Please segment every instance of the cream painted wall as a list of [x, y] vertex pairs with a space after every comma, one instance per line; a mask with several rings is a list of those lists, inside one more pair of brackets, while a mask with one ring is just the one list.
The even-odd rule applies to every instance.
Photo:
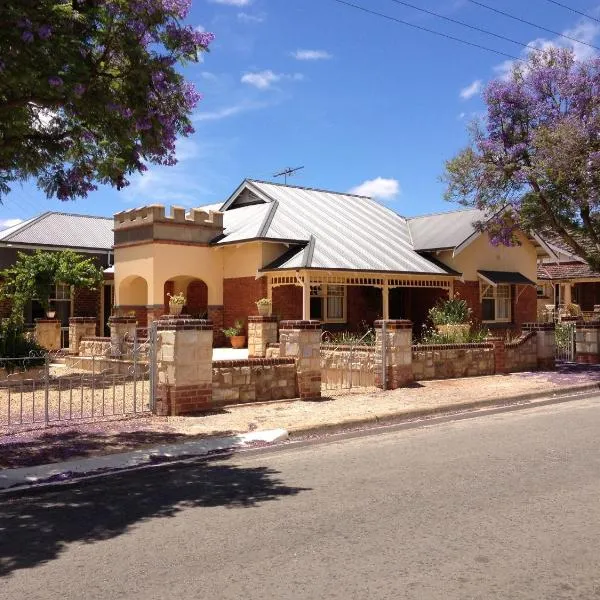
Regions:
[[236, 278], [256, 276], [257, 270], [262, 267], [262, 243], [258, 242], [252, 242], [239, 245], [232, 245], [224, 246], [216, 251], [222, 256], [223, 266], [223, 278]]
[[489, 241], [488, 235], [484, 233], [480, 236], [456, 256], [452, 258], [452, 251], [443, 252], [437, 258], [450, 267], [463, 274], [464, 279], [468, 281], [477, 281], [477, 270], [510, 271], [519, 272], [532, 281], [537, 281], [537, 255], [535, 246], [522, 234], [518, 234], [521, 246], [508, 247], [502, 246], [494, 247]]

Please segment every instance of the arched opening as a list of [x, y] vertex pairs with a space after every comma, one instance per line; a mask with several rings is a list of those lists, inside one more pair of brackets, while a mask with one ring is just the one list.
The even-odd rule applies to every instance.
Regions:
[[178, 276], [172, 278], [165, 282], [164, 287], [164, 296], [165, 312], [169, 312], [169, 294], [172, 295], [183, 293], [186, 299], [183, 312], [197, 318], [206, 318], [208, 306], [208, 288], [205, 282], [197, 278], [186, 276]]
[[130, 306], [137, 305], [146, 306], [148, 302], [148, 284], [144, 278], [137, 276], [130, 276], [122, 281], [119, 287], [119, 306]]

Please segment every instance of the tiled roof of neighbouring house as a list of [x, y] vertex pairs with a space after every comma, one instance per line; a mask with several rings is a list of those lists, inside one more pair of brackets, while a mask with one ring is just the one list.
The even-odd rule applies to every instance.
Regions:
[[600, 281], [600, 273], [596, 272], [586, 263], [582, 261], [570, 261], [559, 263], [550, 263], [546, 262], [538, 265], [538, 279], [545, 280], [580, 279], [598, 278]]
[[406, 219], [368, 197], [271, 183], [247, 179], [223, 206], [225, 234], [217, 243], [222, 244], [254, 239], [282, 240], [297, 246], [264, 270], [306, 268], [417, 273], [433, 275], [446, 275], [450, 272], [440, 264], [428, 260], [413, 248]]
[[46, 212], [37, 217], [11, 227], [0, 232], [0, 245], [29, 246], [41, 246], [105, 251], [109, 251], [113, 245], [113, 219], [109, 218], [58, 212]]

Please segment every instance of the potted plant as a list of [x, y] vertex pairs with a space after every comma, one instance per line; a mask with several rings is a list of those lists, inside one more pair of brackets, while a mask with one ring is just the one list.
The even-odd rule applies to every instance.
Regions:
[[244, 323], [240, 320], [236, 320], [233, 326], [222, 330], [223, 334], [230, 339], [230, 341], [232, 348], [239, 349], [244, 347], [246, 339], [244, 335], [241, 335], [244, 327]]
[[169, 314], [174, 315], [180, 315], [184, 306], [186, 302], [186, 298], [181, 291], [179, 294], [171, 295], [169, 292], [167, 295], [169, 298]]
[[459, 343], [467, 339], [471, 328], [470, 317], [472, 312], [465, 301], [456, 293], [453, 297], [445, 300], [439, 300], [437, 304], [429, 310], [429, 317], [438, 332], [446, 337], [453, 338]]
[[270, 316], [272, 307], [272, 301], [268, 298], [262, 298], [255, 302], [260, 316]]

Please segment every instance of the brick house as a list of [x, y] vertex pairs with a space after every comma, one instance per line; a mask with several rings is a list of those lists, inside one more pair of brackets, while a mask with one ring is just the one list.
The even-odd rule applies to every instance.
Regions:
[[357, 330], [379, 318], [409, 318], [419, 331], [435, 301], [458, 291], [472, 307], [474, 319], [492, 329], [518, 331], [523, 322], [536, 320], [536, 283], [538, 262], [550, 254], [547, 245], [536, 235], [519, 234], [520, 246], [492, 247], [487, 236], [474, 225], [485, 217], [479, 211], [467, 210], [407, 219], [367, 197], [245, 179], [225, 203], [189, 210], [173, 206], [168, 216], [164, 206], [153, 205], [117, 213], [114, 218], [114, 277], [116, 310], [121, 314], [134, 312], [141, 324], [150, 321], [168, 310], [168, 294], [183, 292], [187, 298], [186, 313], [212, 318], [217, 332], [236, 321], [258, 313], [254, 301], [266, 296], [272, 300], [274, 314], [283, 319], [319, 319], [327, 329]]
[[[69, 249], [94, 259], [105, 271], [105, 280], [101, 290], [71, 289], [67, 286], [57, 285], [51, 304], [63, 327], [67, 327], [70, 316], [101, 316], [97, 333], [106, 334], [105, 325], [101, 328], [100, 323], [106, 324], [108, 317], [111, 313], [113, 302], [113, 274], [111, 270], [113, 251], [113, 220], [109, 218], [57, 212], [46, 212], [34, 218], [0, 231], [0, 270], [15, 263], [18, 252], [32, 252], [36, 250], [57, 251]], [[26, 323], [32, 324], [35, 318], [45, 316], [41, 307], [37, 302], [33, 301], [27, 306], [25, 317]], [[11, 307], [4, 303], [0, 308], [0, 317], [8, 315]]]

